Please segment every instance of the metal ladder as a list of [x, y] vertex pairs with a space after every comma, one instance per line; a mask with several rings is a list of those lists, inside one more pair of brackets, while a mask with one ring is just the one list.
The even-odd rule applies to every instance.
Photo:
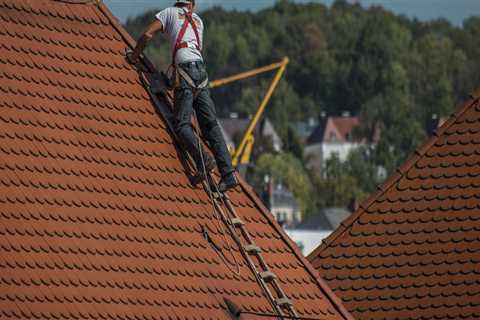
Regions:
[[[255, 243], [244, 223], [238, 215], [235, 210], [228, 195], [219, 192], [215, 182], [211, 173], [208, 173], [208, 178], [210, 182], [204, 181], [203, 186], [206, 191], [210, 189], [210, 185], [214, 185], [216, 190], [212, 190], [214, 195], [211, 197], [215, 209], [219, 214], [225, 224], [229, 230], [240, 251], [273, 309], [275, 313], [281, 320], [286, 311], [290, 317], [297, 318], [298, 315], [292, 303], [283, 290], [280, 285], [277, 275], [270, 270], [262, 255], [261, 250]], [[164, 119], [169, 130], [173, 137], [177, 139], [171, 123], [173, 118], [172, 111], [166, 104], [160, 102], [159, 92], [155, 87], [159, 80], [153, 73], [149, 77], [142, 73], [141, 80], [152, 99], [158, 110]], [[222, 202], [228, 212], [227, 216], [222, 208]], [[192, 160], [187, 156], [186, 158], [190, 160], [189, 165], [194, 168]], [[259, 269], [254, 261], [256, 259]], [[243, 237], [245, 244], [241, 242]]]
[[[214, 197], [214, 204], [215, 208], [219, 213], [227, 227], [233, 227], [232, 235], [242, 254], [247, 262], [257, 281], [274, 310], [280, 319], [284, 315], [284, 311], [287, 311], [289, 316], [299, 317], [292, 303], [283, 290], [280, 285], [277, 275], [271, 271], [261, 253], [261, 248], [256, 245], [252, 237], [248, 231], [243, 220], [237, 214], [227, 194], [220, 193], [216, 191], [218, 197]], [[220, 198], [228, 211], [229, 215], [225, 215], [219, 203]], [[254, 258], [257, 262], [258, 266], [254, 263]], [[246, 243], [242, 243], [242, 237]]]

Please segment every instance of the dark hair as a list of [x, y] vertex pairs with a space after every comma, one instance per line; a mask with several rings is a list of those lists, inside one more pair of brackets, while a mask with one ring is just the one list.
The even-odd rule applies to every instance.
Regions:
[[[175, 3], [175, 5], [173, 6], [181, 8], [184, 7], [188, 6], [190, 4], [182, 3]], [[190, 0], [190, 3], [193, 5], [191, 6], [195, 6], [195, 0]]]

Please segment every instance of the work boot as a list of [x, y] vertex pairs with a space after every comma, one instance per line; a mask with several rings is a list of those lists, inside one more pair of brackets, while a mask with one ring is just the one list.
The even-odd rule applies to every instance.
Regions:
[[212, 157], [208, 156], [205, 161], [205, 167], [204, 169], [203, 164], [198, 164], [197, 167], [197, 172], [193, 178], [192, 177], [192, 181], [193, 185], [196, 185], [202, 182], [206, 179], [205, 172], [206, 170], [207, 175], [214, 170], [215, 166], [215, 161]]
[[238, 179], [235, 174], [235, 172], [232, 172], [230, 173], [224, 177], [223, 177], [218, 186], [218, 188], [219, 192], [223, 193], [229, 190], [234, 188], [239, 185], [239, 183]]

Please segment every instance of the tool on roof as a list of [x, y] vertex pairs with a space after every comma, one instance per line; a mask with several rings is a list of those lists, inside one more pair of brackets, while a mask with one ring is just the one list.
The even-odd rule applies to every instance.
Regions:
[[[223, 223], [229, 232], [263, 292], [269, 303], [272, 307], [276, 317], [294, 319], [298, 315], [292, 303], [288, 298], [280, 285], [279, 279], [268, 266], [262, 254], [261, 248], [256, 245], [253, 238], [247, 230], [246, 225], [238, 215], [231, 202], [227, 194], [221, 193], [218, 189], [218, 185], [212, 172], [206, 172], [205, 163], [202, 161], [204, 173], [207, 179], [202, 182], [203, 187], [209, 195], [212, 202], [215, 216]], [[157, 94], [151, 89], [152, 79], [156, 80], [161, 79], [154, 71], [147, 75], [143, 71], [140, 77], [145, 87], [156, 107], [165, 121], [168, 129], [173, 138], [178, 141], [172, 124], [173, 116], [171, 108], [167, 107], [171, 104], [171, 99], [165, 92]], [[193, 159], [185, 151], [184, 155], [190, 168], [195, 168]], [[145, 61], [148, 68], [153, 71], [153, 66], [147, 61]], [[202, 143], [197, 131], [196, 132], [198, 143]], [[202, 229], [203, 235], [206, 236], [205, 229]], [[161, 99], [168, 103], [160, 103]]]
[[[230, 314], [234, 320], [240, 320], [240, 318], [242, 314], [249, 315], [253, 315], [263, 317], [270, 317], [268, 318], [278, 317], [277, 315], [273, 314], [264, 313], [258, 312], [246, 311], [242, 310], [239, 306], [229, 299], [228, 298], [224, 298], [224, 302]], [[324, 320], [324, 318], [314, 318], [299, 316], [292, 316], [284, 315], [280, 318], [282, 319], [286, 319], [307, 320]]]
[[284, 73], [289, 62], [288, 57], [284, 57], [281, 62], [276, 63], [228, 77], [210, 82], [210, 88], [214, 88], [228, 84], [232, 82], [241, 80], [255, 76], [267, 72], [278, 69], [278, 70], [263, 99], [254, 116], [251, 120], [237, 148], [232, 153], [232, 162], [233, 166], [238, 168], [240, 172], [244, 175], [246, 168], [250, 161], [251, 155], [255, 141], [253, 133], [261, 118], [280, 80]]

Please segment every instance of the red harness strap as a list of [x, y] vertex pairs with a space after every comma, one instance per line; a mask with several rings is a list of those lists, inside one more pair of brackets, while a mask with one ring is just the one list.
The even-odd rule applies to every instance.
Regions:
[[191, 25], [193, 30], [194, 31], [197, 43], [196, 47], [200, 52], [201, 50], [200, 43], [200, 39], [197, 27], [193, 19], [192, 12], [187, 10], [184, 10], [185, 16], [185, 21], [181, 29], [177, 39], [175, 47], [173, 51], [173, 56], [172, 60], [174, 64], [175, 62], [175, 58], [178, 51], [183, 48], [187, 48], [188, 47], [188, 43], [183, 41], [188, 25]]

